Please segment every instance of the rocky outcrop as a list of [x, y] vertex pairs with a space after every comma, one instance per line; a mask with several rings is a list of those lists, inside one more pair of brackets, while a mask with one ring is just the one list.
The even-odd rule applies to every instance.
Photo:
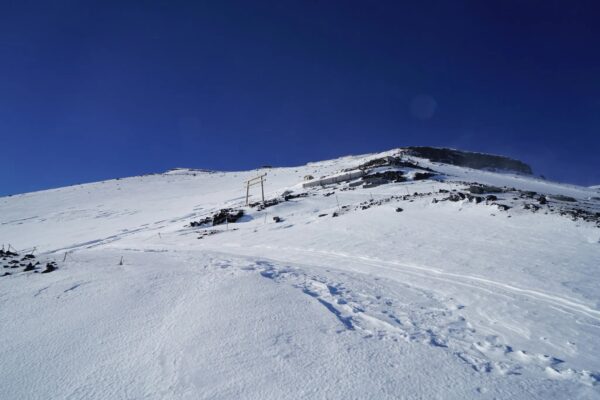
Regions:
[[480, 153], [462, 151], [448, 148], [420, 147], [408, 147], [403, 150], [408, 154], [416, 157], [428, 159], [431, 161], [482, 170], [503, 171], [510, 171], [522, 174], [531, 175], [533, 172], [530, 166], [518, 160], [512, 159], [507, 157]]
[[234, 223], [238, 221], [244, 214], [243, 210], [236, 210], [229, 208], [225, 208], [216, 213], [211, 217], [207, 217], [202, 219], [198, 221], [192, 221], [190, 224], [191, 227], [200, 227], [204, 225], [210, 225], [214, 226], [226, 223]]

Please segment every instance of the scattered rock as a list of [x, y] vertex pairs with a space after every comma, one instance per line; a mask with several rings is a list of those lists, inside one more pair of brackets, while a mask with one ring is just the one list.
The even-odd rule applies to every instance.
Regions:
[[41, 274], [48, 273], [55, 271], [57, 269], [56, 265], [52, 262], [46, 264], [46, 269], [40, 273], [43, 273]]
[[402, 208], [398, 207], [397, 207], [395, 211], [397, 212], [401, 212], [404, 210]]
[[248, 206], [253, 207], [257, 207], [257, 211], [261, 211], [265, 209], [276, 205], [282, 202], [284, 200], [280, 198], [273, 198], [275, 199], [270, 199], [266, 200], [263, 202], [258, 202], [252, 203]]
[[399, 159], [400, 158], [389, 156], [373, 159], [369, 161], [358, 166], [358, 169], [363, 170], [365, 170], [383, 166], [395, 165], [395, 164]]
[[507, 205], [496, 203], [495, 205], [497, 206], [499, 210], [503, 211], [507, 211], [507, 210], [511, 209], [511, 207]]
[[307, 197], [308, 195], [307, 191], [302, 193], [296, 194], [285, 194], [283, 197], [284, 201], [288, 201], [293, 199]]
[[219, 213], [213, 215], [212, 224], [214, 226], [225, 223], [234, 223], [241, 218], [244, 214], [243, 210], [222, 209]]
[[205, 237], [220, 233], [222, 231], [216, 230], [206, 230], [202, 232], [201, 231], [200, 237], [199, 235], [198, 239], [202, 239]]
[[537, 205], [529, 203], [526, 203], [523, 205], [524, 209], [529, 210], [533, 212], [537, 212], [541, 207]]
[[358, 166], [358, 169], [363, 170], [367, 170], [385, 166], [400, 167], [410, 168], [415, 169], [419, 169], [431, 172], [436, 172], [431, 169], [426, 167], [421, 166], [415, 162], [404, 159], [398, 156], [387, 156], [379, 158], [373, 159], [369, 161]]
[[474, 202], [477, 204], [478, 204], [484, 201], [484, 198], [480, 196], [467, 195], [469, 202]]
[[225, 209], [222, 209], [211, 217], [207, 217], [202, 219], [198, 221], [194, 221], [190, 222], [190, 227], [199, 227], [205, 225], [212, 224], [212, 226], [219, 225], [225, 223], [234, 223], [241, 218], [244, 214], [243, 210], [235, 210], [229, 208]]
[[283, 219], [277, 216], [275, 216], [274, 218], [273, 216], [273, 221], [276, 223], [282, 222], [283, 220]]
[[500, 188], [494, 186], [480, 185], [482, 186], [475, 185], [471, 185], [469, 188], [469, 192], [473, 194], [495, 193], [501, 193], [503, 190]]
[[413, 180], [417, 181], [422, 180], [426, 180], [431, 178], [435, 176], [436, 175], [435, 173], [427, 172], [416, 172], [414, 175]]
[[31, 262], [24, 268], [24, 272], [26, 272], [34, 270], [35, 268]]
[[191, 227], [199, 227], [203, 225], [208, 224], [212, 222], [212, 218], [211, 217], [207, 217], [198, 221], [192, 221], [190, 224]]
[[464, 200], [467, 198], [465, 194], [461, 192], [456, 192], [458, 193], [452, 193], [446, 198], [442, 200], [447, 200], [452, 202], [456, 202]]

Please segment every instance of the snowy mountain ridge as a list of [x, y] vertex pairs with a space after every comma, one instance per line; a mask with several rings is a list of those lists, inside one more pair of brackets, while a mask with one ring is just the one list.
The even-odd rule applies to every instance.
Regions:
[[[415, 147], [319, 162], [297, 167], [228, 172], [185, 169], [0, 198], [0, 242], [4, 243], [0, 261], [0, 335], [7, 340], [0, 352], [0, 398], [376, 398], [600, 398], [600, 284], [597, 279], [600, 259], [600, 199], [595, 189], [551, 182], [531, 176], [529, 166], [517, 160], [456, 150]], [[266, 172], [264, 203], [259, 186], [251, 187], [247, 206], [245, 181]]]

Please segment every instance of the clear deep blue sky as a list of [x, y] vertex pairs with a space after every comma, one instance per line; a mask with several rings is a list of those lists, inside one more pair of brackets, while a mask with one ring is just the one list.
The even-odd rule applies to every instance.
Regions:
[[0, 0], [0, 133], [2, 153], [0, 195], [185, 167], [231, 170], [249, 169], [266, 164], [286, 166], [351, 154], [379, 151], [407, 145], [435, 145], [510, 155], [530, 163], [536, 172], [552, 179], [587, 185], [600, 183], [600, 4], [596, 1], [272, 1], [54, 1]]

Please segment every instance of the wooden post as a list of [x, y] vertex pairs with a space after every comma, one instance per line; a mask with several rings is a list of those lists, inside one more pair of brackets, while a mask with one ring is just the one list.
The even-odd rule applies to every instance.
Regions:
[[261, 185], [262, 199], [263, 205], [265, 201], [264, 195], [264, 191], [263, 176], [261, 176]]
[[250, 181], [247, 181], [247, 185], [246, 200], [246, 206], [248, 206], [249, 202], [249, 195]]

